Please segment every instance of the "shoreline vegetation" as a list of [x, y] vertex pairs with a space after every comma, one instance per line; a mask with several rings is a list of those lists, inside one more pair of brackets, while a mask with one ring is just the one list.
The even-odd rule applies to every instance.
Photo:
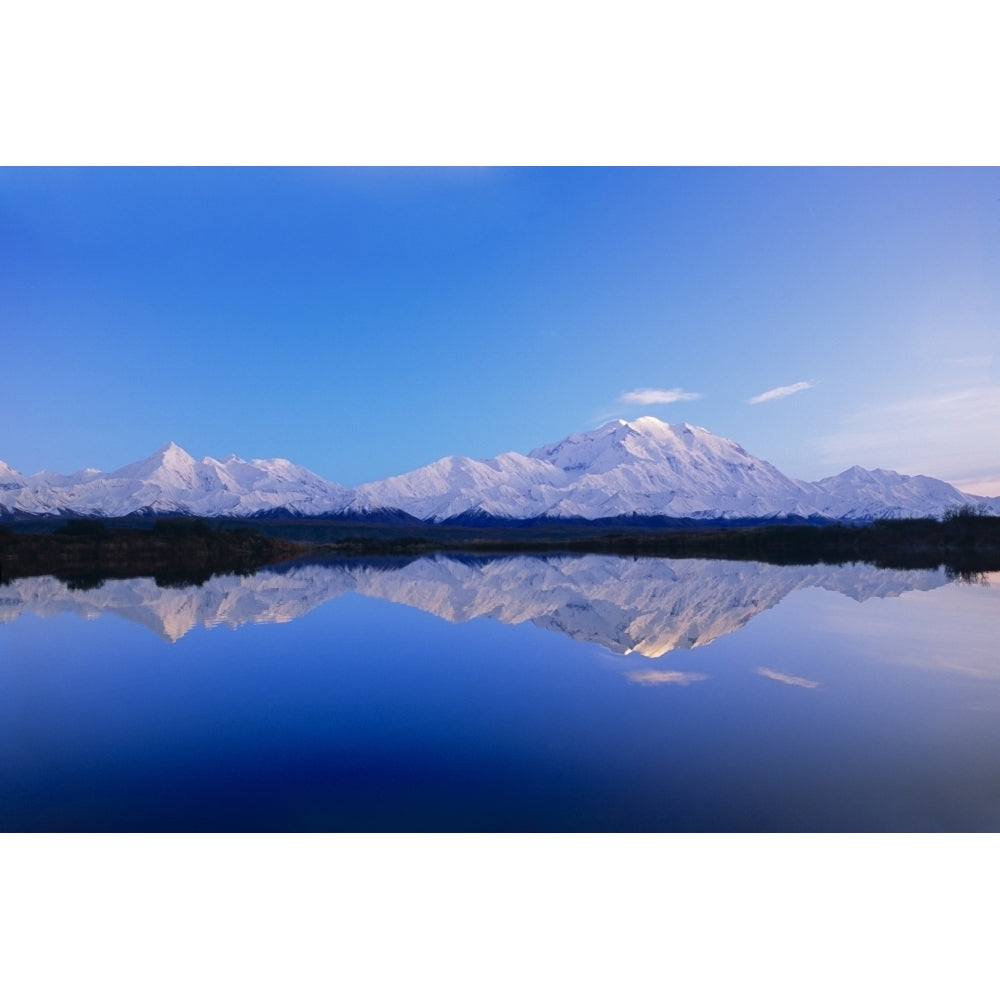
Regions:
[[161, 586], [199, 584], [220, 573], [248, 574], [284, 562], [379, 556], [417, 556], [440, 552], [475, 555], [562, 553], [743, 560], [785, 565], [867, 562], [886, 569], [944, 569], [960, 579], [973, 580], [1000, 569], [1000, 518], [964, 507], [937, 518], [882, 520], [869, 523], [782, 524], [688, 527], [629, 527], [557, 522], [519, 526], [459, 527], [444, 525], [398, 525], [313, 519], [211, 520], [189, 517], [122, 519], [73, 519], [62, 521], [0, 523], [0, 584], [14, 578], [51, 575], [79, 588], [94, 587], [106, 580], [152, 575]]
[[74, 587], [84, 589], [100, 585], [106, 580], [152, 576], [160, 586], [180, 586], [204, 583], [214, 575], [230, 573], [249, 574], [269, 565], [304, 554], [307, 546], [267, 536], [249, 527], [222, 528], [196, 518], [158, 519], [143, 527], [125, 526], [100, 519], [71, 519], [48, 531], [10, 529], [9, 525], [0, 525], [0, 584], [19, 577], [52, 575]]

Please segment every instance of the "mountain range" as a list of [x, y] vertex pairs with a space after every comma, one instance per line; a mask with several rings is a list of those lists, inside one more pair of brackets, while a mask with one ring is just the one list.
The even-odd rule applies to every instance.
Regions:
[[24, 476], [0, 460], [0, 517], [46, 516], [122, 516], [140, 514], [246, 517], [280, 515], [468, 523], [535, 520], [541, 518], [582, 519], [670, 517], [714, 520], [800, 518], [865, 521], [885, 517], [936, 517], [968, 503], [1000, 515], [1000, 499], [971, 496], [938, 479], [856, 467], [816, 482], [797, 481], [735, 443], [699, 427], [644, 417], [632, 421], [616, 420], [524, 454], [508, 452], [486, 461], [450, 455], [416, 470], [350, 489], [283, 459], [195, 458], [171, 442], [148, 457], [109, 473], [90, 468], [68, 475], [45, 472]]

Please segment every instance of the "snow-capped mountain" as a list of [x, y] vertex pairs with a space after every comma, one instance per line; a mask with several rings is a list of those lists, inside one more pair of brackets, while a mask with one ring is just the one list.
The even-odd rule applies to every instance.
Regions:
[[0, 503], [10, 511], [32, 514], [73, 514], [87, 516], [123, 516], [134, 513], [183, 514], [203, 516], [249, 516], [268, 510], [285, 510], [293, 514], [320, 514], [343, 508], [352, 496], [350, 491], [284, 459], [243, 461], [234, 455], [224, 461], [208, 458], [197, 461], [175, 443], [166, 444], [147, 458], [106, 474], [90, 469], [66, 477], [44, 472], [25, 478], [7, 466], [0, 468]]
[[388, 508], [401, 509], [423, 520], [439, 522], [475, 511], [502, 518], [522, 519], [536, 517], [549, 511], [558, 500], [568, 481], [564, 473], [550, 463], [510, 451], [487, 461], [453, 456], [449, 456], [412, 472], [363, 485], [356, 490], [352, 505], [354, 509]]
[[976, 506], [983, 502], [987, 507], [996, 506], [995, 512], [1000, 514], [1000, 501], [971, 496], [940, 480], [924, 476], [905, 476], [893, 471], [878, 469], [871, 471], [855, 466], [837, 475], [823, 479], [814, 484], [818, 512], [824, 516], [847, 520], [868, 520], [878, 517], [906, 517], [939, 516], [946, 511], [968, 504]]
[[648, 416], [632, 422], [615, 421], [587, 433], [573, 435], [560, 442], [533, 450], [527, 457], [511, 452], [485, 462], [451, 456], [412, 472], [358, 488], [355, 503], [401, 508], [423, 519], [441, 521], [472, 511], [501, 518], [567, 517], [592, 519], [632, 514], [689, 517], [766, 517], [786, 513], [813, 514], [812, 492], [732, 442], [686, 424], [668, 425]]
[[238, 458], [196, 460], [175, 444], [167, 444], [147, 458], [107, 474], [88, 468], [68, 476], [45, 472], [26, 477], [0, 461], [0, 514], [120, 516], [137, 513], [243, 517], [271, 513], [375, 518], [406, 515], [432, 522], [463, 519], [603, 518], [634, 515], [712, 519], [802, 517], [867, 520], [878, 517], [937, 516], [964, 504], [983, 505], [1000, 515], [1000, 500], [968, 495], [937, 479], [855, 468], [812, 484], [793, 479], [731, 441], [689, 424], [667, 424], [649, 416], [632, 421], [617, 420], [521, 455], [512, 451], [484, 461], [452, 455], [415, 470], [350, 490], [282, 459], [244, 461]]
[[[617, 420], [522, 455], [510, 452], [486, 461], [451, 456], [403, 475], [364, 485], [355, 492], [354, 505], [398, 508], [430, 522], [474, 515], [521, 519], [549, 517], [594, 519], [630, 515], [723, 519], [816, 516], [834, 519], [869, 519], [886, 516], [939, 516], [949, 509], [985, 500], [962, 493], [941, 480], [853, 469], [815, 484], [792, 479], [767, 462], [753, 456], [736, 443], [689, 424], [666, 424], [650, 416], [631, 421]], [[1000, 514], [1000, 499], [987, 502]]]
[[570, 477], [571, 488], [551, 512], [560, 516], [601, 517], [629, 514], [689, 517], [758, 517], [812, 513], [809, 492], [802, 484], [786, 476], [769, 463], [750, 455], [738, 444], [686, 423], [670, 425], [649, 416], [631, 422], [615, 421], [589, 433], [573, 435], [558, 443], [532, 451], [530, 456], [553, 463]]

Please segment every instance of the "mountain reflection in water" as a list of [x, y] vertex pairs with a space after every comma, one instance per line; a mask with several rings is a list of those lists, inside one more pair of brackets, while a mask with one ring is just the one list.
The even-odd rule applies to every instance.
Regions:
[[168, 641], [176, 641], [198, 626], [284, 623], [300, 617], [324, 603], [351, 592], [417, 608], [454, 623], [485, 617], [509, 624], [528, 622], [622, 654], [636, 653], [653, 659], [673, 650], [703, 646], [746, 625], [755, 615], [775, 606], [791, 593], [810, 587], [838, 592], [860, 602], [938, 588], [950, 582], [943, 570], [882, 570], [866, 564], [847, 565], [777, 566], [762, 563], [599, 556], [519, 556], [495, 558], [467, 558], [437, 555], [411, 560], [360, 560], [302, 563], [249, 576], [217, 576], [202, 585], [173, 588], [160, 587], [150, 578], [108, 581], [93, 589], [74, 589], [53, 577], [21, 579], [0, 587], [0, 622], [12, 621], [27, 612], [43, 617], [69, 612], [88, 618], [109, 613], [147, 627]]
[[[149, 577], [74, 589], [52, 577], [23, 578], [0, 588], [0, 831], [594, 831], [996, 830], [1000, 828], [1000, 643], [997, 578], [987, 587], [958, 586], [945, 572], [883, 570], [866, 565], [788, 567], [748, 562], [559, 555], [476, 558], [439, 555], [417, 559], [303, 561], [248, 576], [217, 576], [201, 586], [160, 587]], [[286, 628], [238, 628], [286, 622]]]

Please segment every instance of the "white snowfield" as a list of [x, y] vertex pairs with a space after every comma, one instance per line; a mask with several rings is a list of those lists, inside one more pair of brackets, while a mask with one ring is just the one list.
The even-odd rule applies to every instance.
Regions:
[[73, 514], [87, 516], [123, 516], [134, 513], [183, 514], [203, 516], [247, 516], [282, 507], [296, 514], [320, 514], [345, 507], [352, 492], [284, 459], [245, 461], [234, 456], [222, 461], [207, 457], [198, 462], [177, 445], [170, 442], [148, 457], [107, 474], [90, 469], [66, 476], [43, 472], [29, 477], [21, 476], [8, 466], [0, 464], [0, 504], [9, 510], [35, 514]]
[[45, 472], [26, 477], [0, 461], [0, 513], [119, 516], [135, 513], [244, 516], [283, 511], [295, 515], [346, 515], [398, 510], [433, 523], [472, 513], [511, 519], [550, 517], [595, 519], [623, 515], [688, 517], [705, 519], [766, 518], [796, 515], [858, 520], [886, 517], [938, 516], [965, 504], [984, 505], [990, 513], [1000, 514], [1000, 499], [965, 494], [942, 480], [856, 467], [814, 483], [792, 479], [767, 462], [752, 456], [736, 443], [689, 424], [668, 424], [648, 416], [630, 422], [616, 420], [523, 455], [511, 451], [485, 461], [451, 455], [414, 471], [349, 489], [283, 459], [245, 461], [238, 458], [196, 460], [175, 444], [167, 444], [147, 458], [107, 474], [89, 468], [68, 476]]

